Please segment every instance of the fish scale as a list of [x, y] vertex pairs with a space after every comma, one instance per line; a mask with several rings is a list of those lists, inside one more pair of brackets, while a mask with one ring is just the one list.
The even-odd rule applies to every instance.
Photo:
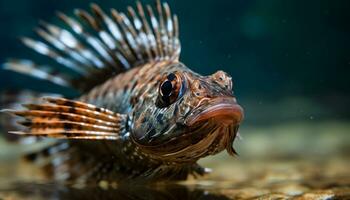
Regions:
[[[91, 4], [91, 12], [77, 9], [74, 17], [58, 12], [58, 16], [66, 26], [59, 26], [44, 22], [36, 29], [39, 39], [23, 37], [22, 41], [25, 45], [42, 55], [55, 61], [57, 66], [50, 66], [26, 59], [11, 59], [3, 65], [5, 69], [24, 74], [79, 91], [81, 95], [71, 100], [64, 97], [48, 96], [37, 102], [24, 104], [24, 109], [5, 109], [1, 111], [23, 118], [19, 123], [23, 127], [15, 126], [8, 132], [24, 137], [54, 138], [55, 142], [40, 151], [31, 153], [31, 162], [39, 163], [50, 179], [80, 183], [126, 181], [155, 181], [184, 180], [190, 175], [203, 175], [209, 171], [196, 163], [199, 159], [226, 150], [230, 155], [234, 155], [235, 151], [232, 146], [239, 126], [243, 118], [243, 110], [238, 104], [232, 90], [232, 79], [227, 73], [220, 71], [208, 76], [203, 76], [193, 71], [179, 60], [181, 48], [179, 37], [178, 17], [172, 13], [167, 3], [157, 2], [155, 7], [137, 2], [136, 9], [128, 6], [127, 15], [112, 8], [110, 15], [106, 13], [96, 4]], [[69, 68], [75, 75], [70, 74], [60, 68]], [[66, 147], [54, 151], [60, 145]], [[40, 153], [44, 151], [53, 153]]]

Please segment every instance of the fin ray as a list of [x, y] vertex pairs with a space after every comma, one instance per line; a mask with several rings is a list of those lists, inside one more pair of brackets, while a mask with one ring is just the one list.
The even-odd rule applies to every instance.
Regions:
[[18, 116], [25, 117], [23, 118], [28, 119], [34, 122], [36, 122], [36, 120], [52, 120], [52, 121], [56, 120], [65, 119], [72, 122], [77, 121], [75, 122], [80, 122], [89, 124], [93, 124], [105, 126], [114, 126], [118, 125], [114, 122], [110, 122], [99, 119], [94, 118], [72, 113], [65, 113], [49, 111], [35, 110], [24, 111], [8, 110], [4, 110], [2, 111], [12, 113]]
[[14, 110], [6, 109], [1, 111], [8, 113], [24, 118], [24, 121], [19, 121], [18, 123], [26, 127], [26, 130], [20, 131], [11, 131], [9, 132], [17, 135], [34, 136], [40, 136], [56, 138], [77, 139], [94, 139], [117, 140], [122, 138], [123, 134], [127, 133], [127, 116], [123, 114], [118, 114], [106, 109], [96, 107], [92, 105], [81, 102], [55, 97], [45, 97], [41, 99], [48, 103], [36, 104], [26, 104], [22, 105], [28, 110]]
[[[58, 66], [48, 66], [29, 61], [21, 60], [15, 62], [11, 61], [5, 63], [4, 68], [10, 70], [28, 75], [41, 79], [48, 80], [56, 84], [72, 87], [82, 92], [88, 91], [95, 86], [104, 82], [112, 76], [130, 69], [147, 63], [163, 61], [178, 61], [181, 49], [178, 34], [178, 23], [176, 15], [172, 14], [167, 3], [162, 3], [158, 0], [157, 1], [154, 11], [150, 5], [146, 5], [145, 10], [140, 2], [136, 2], [136, 9], [128, 7], [126, 13], [119, 12], [114, 9], [108, 14], [101, 9], [97, 4], [91, 4], [91, 12], [79, 9], [75, 10], [75, 16], [68, 16], [62, 13], [58, 12], [58, 18], [64, 22], [63, 26], [43, 22], [34, 30], [40, 38], [34, 39], [23, 37], [22, 41], [26, 46], [40, 54], [54, 60]], [[71, 77], [59, 72], [63, 70], [59, 66], [66, 67], [76, 72], [78, 77]], [[55, 74], [49, 73], [52, 71], [59, 71]]]
[[4, 114], [6, 113], [10, 114], [16, 111], [21, 108], [20, 102], [26, 102], [41, 103], [41, 97], [50, 95], [51, 96], [59, 96], [61, 95], [50, 93], [40, 93], [28, 90], [18, 90], [20, 91], [12, 90], [2, 91], [0, 94], [0, 101], [1, 109], [0, 118], [0, 128], [2, 133], [4, 133], [5, 139], [8, 139], [10, 141], [16, 141], [22, 143], [33, 143], [38, 140], [35, 138], [19, 138], [14, 135], [10, 134], [5, 134], [11, 130], [23, 130], [23, 127], [18, 124], [17, 121], [19, 118], [19, 116], [11, 116]]
[[40, 66], [36, 64], [29, 60], [20, 60], [12, 59], [3, 64], [3, 69], [4, 69], [31, 76], [40, 79], [45, 80], [64, 87], [71, 87], [71, 77], [66, 74], [60, 73], [49, 67], [45, 66]]

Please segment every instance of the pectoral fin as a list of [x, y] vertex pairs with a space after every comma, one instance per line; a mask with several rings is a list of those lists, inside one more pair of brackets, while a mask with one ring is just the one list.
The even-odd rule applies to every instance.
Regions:
[[127, 131], [127, 123], [128, 119], [127, 115], [115, 113], [109, 110], [81, 102], [60, 98], [47, 97], [42, 99], [48, 103], [38, 104], [24, 104], [25, 110], [2, 110], [2, 112], [10, 113], [24, 118], [24, 120], [19, 122], [18, 123], [28, 128], [23, 131], [10, 131], [10, 133], [27, 136], [39, 136], [64, 139], [69, 139], [116, 140], [120, 139]]

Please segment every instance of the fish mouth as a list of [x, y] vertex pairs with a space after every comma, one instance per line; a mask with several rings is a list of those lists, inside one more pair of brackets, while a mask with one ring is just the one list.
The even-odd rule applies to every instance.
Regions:
[[220, 124], [227, 125], [238, 125], [243, 120], [244, 116], [244, 112], [242, 107], [236, 103], [235, 98], [231, 97], [218, 97], [207, 101], [193, 110], [193, 112], [189, 115], [185, 121], [186, 126], [193, 126], [202, 122], [205, 122], [209, 120], [213, 120]]
[[149, 145], [138, 144], [144, 151], [156, 158], [159, 158], [173, 162], [182, 163], [192, 162], [208, 155], [213, 155], [226, 149], [230, 156], [234, 156], [236, 153], [232, 145], [238, 133], [238, 129], [240, 124], [243, 119], [243, 111], [242, 107], [238, 105], [234, 97], [219, 97], [212, 99], [205, 99], [186, 116], [183, 123], [175, 125], [181, 134], [173, 138]]
[[243, 109], [236, 101], [235, 97], [216, 97], [218, 98], [211, 99], [204, 102], [196, 108], [193, 111], [186, 119], [185, 122], [186, 125], [193, 128], [200, 127], [206, 124], [214, 124], [214, 126], [218, 127], [218, 141], [211, 145], [216, 147], [214, 152], [218, 152], [224, 149], [226, 149], [229, 155], [233, 156], [237, 154], [232, 145], [238, 133], [238, 129], [240, 124], [244, 117], [244, 113]]

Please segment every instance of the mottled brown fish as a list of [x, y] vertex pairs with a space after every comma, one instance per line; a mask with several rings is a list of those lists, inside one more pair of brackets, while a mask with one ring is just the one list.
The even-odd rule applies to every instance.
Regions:
[[57, 180], [84, 182], [127, 180], [184, 180], [189, 174], [198, 175], [206, 174], [206, 170], [196, 163], [200, 158], [216, 154], [226, 149], [230, 155], [236, 154], [232, 146], [243, 117], [243, 110], [237, 103], [233, 91], [232, 79], [226, 72], [219, 71], [209, 76], [203, 76], [192, 71], [179, 61], [180, 49], [178, 21], [176, 15], [172, 14], [167, 3], [158, 2], [154, 8], [148, 5], [144, 7], [138, 2], [136, 10], [128, 6], [127, 15], [112, 9], [109, 16], [98, 6], [91, 4], [92, 13], [81, 10], [75, 10], [76, 19], [59, 12], [58, 17], [64, 22], [63, 27], [43, 22], [36, 31], [42, 40], [26, 38], [22, 39], [26, 46], [54, 61], [57, 67], [34, 63], [33, 61], [14, 59], [4, 64], [4, 68], [51, 82], [66, 87], [70, 87], [80, 91], [82, 95], [72, 100], [61, 97], [45, 97], [40, 101], [24, 105], [25, 109], [8, 109], [2, 110], [23, 118], [18, 122], [26, 128], [10, 131], [10, 133], [25, 136], [56, 138], [56, 142], [39, 152], [35, 152], [27, 156], [31, 160], [46, 157], [44, 168], [49, 176]]

